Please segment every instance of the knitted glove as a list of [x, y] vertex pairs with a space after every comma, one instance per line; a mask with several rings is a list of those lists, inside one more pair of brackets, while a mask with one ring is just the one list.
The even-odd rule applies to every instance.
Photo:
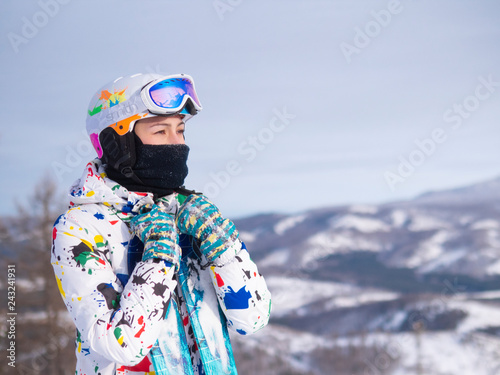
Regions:
[[201, 242], [200, 247], [203, 254], [207, 259], [211, 263], [215, 261], [230, 248], [232, 254], [226, 254], [224, 258], [231, 259], [241, 248], [241, 244], [238, 238], [239, 234], [232, 221], [223, 218], [217, 207], [208, 200], [204, 195], [193, 195], [188, 197], [180, 208], [176, 218], [176, 224], [180, 232], [193, 236]]
[[181, 250], [178, 244], [179, 240], [175, 224], [173, 215], [164, 212], [156, 205], [148, 205], [141, 210], [142, 212], [133, 218], [130, 222], [132, 230], [144, 244], [144, 251], [142, 259], [144, 261], [153, 258], [163, 259], [173, 264], [178, 270], [179, 266]]

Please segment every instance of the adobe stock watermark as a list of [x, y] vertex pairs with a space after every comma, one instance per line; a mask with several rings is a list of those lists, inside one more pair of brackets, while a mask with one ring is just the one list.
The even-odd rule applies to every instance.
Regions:
[[7, 37], [14, 52], [17, 54], [21, 45], [26, 44], [31, 40], [38, 35], [39, 31], [49, 23], [50, 19], [55, 17], [59, 13], [61, 6], [67, 4], [72, 0], [39, 0], [37, 3], [40, 9], [34, 13], [31, 17], [21, 17], [22, 24], [20, 34], [13, 32], [8, 32]]
[[[244, 157], [244, 160], [247, 164], [252, 162], [257, 156], [261, 152], [274, 140], [276, 135], [284, 131], [289, 124], [291, 120], [296, 118], [296, 115], [287, 112], [287, 108], [283, 106], [283, 110], [273, 109], [273, 116], [267, 125], [259, 130], [256, 135], [249, 136], [237, 146], [237, 151], [240, 156]], [[213, 199], [224, 189], [229, 185], [232, 178], [240, 175], [243, 171], [243, 167], [244, 163], [236, 159], [231, 159], [226, 164], [225, 168], [216, 172], [209, 173], [210, 181], [205, 184], [203, 190], [205, 194]]]
[[[443, 127], [435, 127], [428, 136], [421, 139], [414, 139], [415, 146], [406, 156], [400, 155], [397, 157], [399, 162], [396, 168], [384, 171], [384, 178], [389, 188], [394, 192], [397, 185], [403, 183], [414, 174], [418, 167], [422, 166], [436, 151], [439, 145], [443, 144], [449, 139], [450, 133], [450, 129]], [[443, 113], [443, 121], [451, 126], [451, 131], [455, 131], [461, 128], [465, 120], [481, 107], [481, 103], [489, 99], [497, 90], [500, 85], [500, 81], [495, 81], [491, 74], [486, 78], [479, 75], [478, 82], [473, 94], [466, 96], [460, 103], [455, 103]]]
[[393, 16], [403, 12], [403, 6], [399, 0], [390, 0], [387, 5], [387, 8], [377, 11], [372, 10], [370, 13], [373, 19], [367, 22], [363, 28], [358, 27], [354, 27], [355, 35], [352, 43], [342, 42], [339, 46], [348, 64], [350, 64], [352, 60], [351, 56], [354, 54], [358, 55], [364, 49], [371, 44], [372, 40], [380, 35], [383, 29], [387, 27], [391, 23]]
[[224, 21], [225, 15], [225, 14], [229, 12], [233, 12], [243, 1], [244, 0], [214, 0], [212, 3], [213, 7], [217, 14], [220, 20], [220, 21]]

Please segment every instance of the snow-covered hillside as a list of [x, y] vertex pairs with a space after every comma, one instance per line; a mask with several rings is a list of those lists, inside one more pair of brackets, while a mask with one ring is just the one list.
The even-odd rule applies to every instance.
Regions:
[[[460, 274], [479, 279], [500, 276], [500, 195], [491, 193], [489, 189], [498, 186], [496, 180], [485, 185], [429, 194], [412, 201], [400, 202], [376, 206], [363, 206], [357, 205], [309, 211], [294, 215], [270, 215], [244, 219], [237, 223], [242, 232], [242, 239], [252, 248], [257, 259], [287, 259], [283, 266], [309, 268], [328, 256], [358, 252], [371, 252], [377, 254], [377, 260], [388, 267], [409, 268], [420, 274], [441, 273]], [[281, 255], [275, 258], [275, 252], [279, 249]]]
[[426, 194], [414, 200], [374, 206], [357, 205], [319, 209], [290, 215], [261, 215], [237, 221], [241, 236], [266, 278], [273, 296], [272, 324], [261, 332], [244, 340], [234, 336], [241, 349], [254, 347], [265, 348], [263, 353], [273, 358], [282, 356], [297, 374], [386, 374], [397, 375], [420, 374], [431, 375], [454, 374], [487, 375], [500, 374], [500, 179], [470, 187]]

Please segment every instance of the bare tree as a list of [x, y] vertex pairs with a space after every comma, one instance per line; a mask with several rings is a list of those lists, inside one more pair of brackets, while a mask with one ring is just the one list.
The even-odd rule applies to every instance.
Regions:
[[[74, 329], [68, 320], [66, 308], [60, 296], [50, 261], [50, 254], [52, 242], [52, 230], [54, 221], [65, 209], [64, 199], [58, 194], [56, 183], [47, 175], [34, 187], [34, 194], [26, 205], [18, 205], [18, 214], [0, 223], [0, 241], [11, 250], [12, 255], [9, 262], [16, 266], [16, 305], [18, 316], [16, 324], [16, 371], [20, 374], [65, 374], [74, 372]], [[2, 364], [0, 371], [6, 371], [10, 374], [14, 373], [12, 368]]]

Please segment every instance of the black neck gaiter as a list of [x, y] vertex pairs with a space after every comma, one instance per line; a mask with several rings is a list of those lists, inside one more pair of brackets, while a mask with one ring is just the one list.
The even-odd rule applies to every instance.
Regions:
[[173, 193], [175, 189], [184, 185], [184, 181], [188, 173], [187, 161], [189, 152], [189, 147], [184, 144], [160, 145], [144, 145], [138, 136], [134, 134], [135, 144], [136, 161], [132, 169], [135, 174], [141, 182], [136, 179], [126, 177], [120, 173], [113, 173], [117, 171], [107, 171], [108, 176], [126, 188], [130, 191], [145, 192], [149, 192], [154, 193], [158, 198]]

